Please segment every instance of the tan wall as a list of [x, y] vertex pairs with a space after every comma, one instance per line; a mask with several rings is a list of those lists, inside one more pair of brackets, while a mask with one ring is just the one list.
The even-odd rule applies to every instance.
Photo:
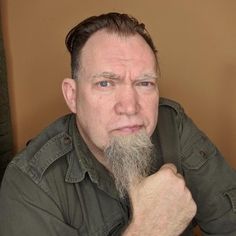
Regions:
[[236, 167], [235, 149], [236, 133], [236, 15], [236, 1], [232, 0], [223, 1], [219, 0], [192, 1], [186, 0], [173, 1], [167, 0], [134, 1], [128, 0], [124, 1], [96, 0], [48, 0], [37, 1], [29, 0], [2, 0], [2, 16], [4, 29], [8, 67], [10, 94], [15, 140], [15, 145], [17, 150], [23, 147], [26, 141], [35, 135], [52, 120], [68, 111], [63, 101], [60, 89], [61, 80], [70, 75], [69, 68], [69, 58], [64, 45], [64, 38], [68, 30], [79, 21], [88, 16], [108, 11], [120, 11], [130, 13], [145, 22], [158, 47], [162, 71], [161, 94], [175, 99], [183, 104], [187, 112], [193, 119], [211, 138], [225, 155], [229, 162]]

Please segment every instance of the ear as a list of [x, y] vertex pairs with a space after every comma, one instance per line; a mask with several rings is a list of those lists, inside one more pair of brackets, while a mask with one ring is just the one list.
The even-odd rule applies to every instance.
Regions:
[[76, 113], [76, 91], [76, 81], [70, 78], [67, 78], [63, 80], [62, 85], [62, 90], [64, 98], [67, 104], [67, 105], [71, 111], [71, 112]]

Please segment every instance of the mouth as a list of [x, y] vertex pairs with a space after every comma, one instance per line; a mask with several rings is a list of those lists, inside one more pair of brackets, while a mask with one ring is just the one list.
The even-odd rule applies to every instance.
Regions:
[[124, 126], [117, 128], [111, 131], [114, 133], [117, 134], [123, 134], [123, 135], [136, 133], [137, 132], [144, 128], [144, 126], [142, 125], [133, 125], [129, 126]]

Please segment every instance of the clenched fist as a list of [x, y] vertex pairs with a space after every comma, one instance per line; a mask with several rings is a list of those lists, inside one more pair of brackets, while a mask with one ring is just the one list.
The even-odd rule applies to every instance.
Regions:
[[172, 164], [164, 164], [158, 172], [146, 178], [135, 186], [133, 186], [129, 193], [133, 209], [133, 215], [132, 220], [124, 235], [139, 235], [178, 236], [184, 231], [196, 213], [196, 205], [189, 190], [186, 186], [184, 179], [177, 171], [176, 167]]

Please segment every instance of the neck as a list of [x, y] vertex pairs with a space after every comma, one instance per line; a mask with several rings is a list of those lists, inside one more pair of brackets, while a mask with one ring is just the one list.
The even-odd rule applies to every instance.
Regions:
[[91, 152], [98, 162], [100, 162], [110, 173], [111, 171], [111, 169], [108, 162], [107, 163], [107, 158], [105, 157], [104, 152], [102, 149], [100, 149], [91, 142], [79, 127], [78, 123], [77, 126], [77, 127], [82, 138], [90, 152]]

